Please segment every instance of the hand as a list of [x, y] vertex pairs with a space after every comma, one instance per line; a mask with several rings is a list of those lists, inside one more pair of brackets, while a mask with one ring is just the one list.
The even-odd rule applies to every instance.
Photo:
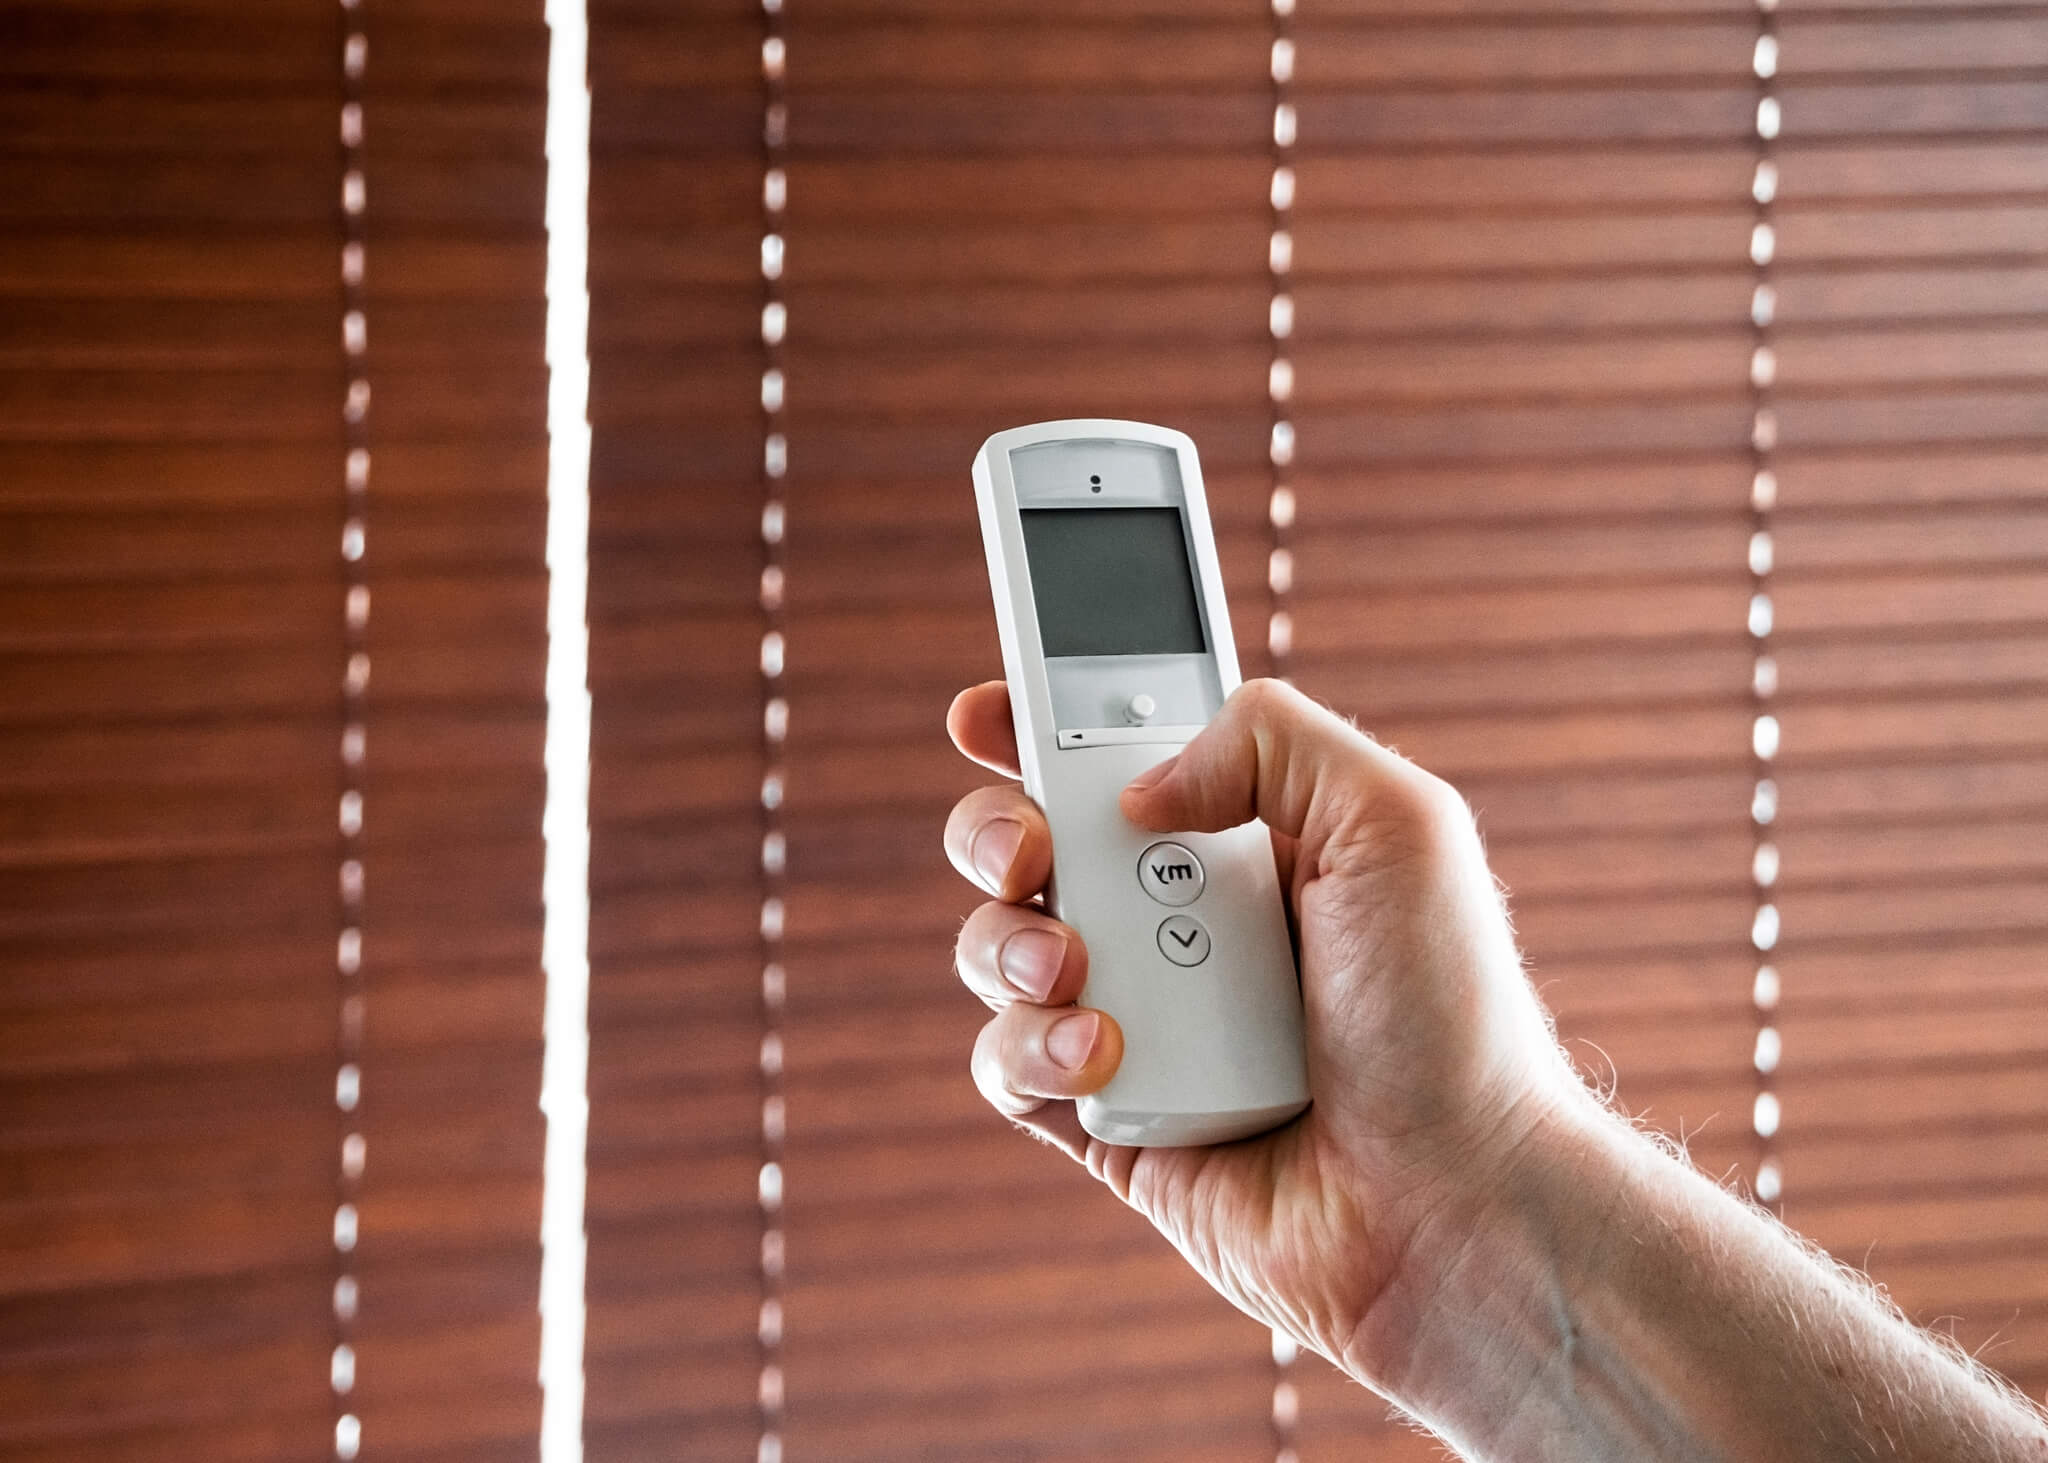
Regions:
[[[1016, 785], [977, 789], [954, 808], [944, 838], [954, 866], [997, 897], [966, 920], [955, 948], [959, 976], [996, 1014], [979, 1035], [971, 1062], [978, 1088], [999, 1111], [1067, 1151], [1154, 1224], [1218, 1291], [1247, 1312], [1382, 1388], [1401, 1367], [1400, 1326], [1367, 1325], [1377, 1306], [1403, 1288], [1396, 1314], [1412, 1314], [1426, 1299], [1429, 1265], [1410, 1261], [1425, 1233], [1453, 1251], [1533, 1128], [1587, 1096], [1559, 1049], [1526, 977], [1469, 811], [1455, 791], [1282, 683], [1249, 682], [1178, 756], [1134, 781], [1121, 797], [1124, 815], [1145, 831], [1218, 831], [1259, 817], [1268, 824], [1299, 938], [1312, 1107], [1298, 1119], [1263, 1137], [1205, 1148], [1143, 1149], [1105, 1145], [1082, 1131], [1071, 1100], [1102, 1088], [1120, 1063], [1123, 1035], [1109, 1015], [1077, 1007], [1088, 959], [1079, 936], [1033, 903], [1051, 874], [1051, 836], [1041, 811]], [[1011, 777], [1019, 775], [1007, 688], [995, 681], [962, 692], [949, 711], [948, 729], [963, 754]]]

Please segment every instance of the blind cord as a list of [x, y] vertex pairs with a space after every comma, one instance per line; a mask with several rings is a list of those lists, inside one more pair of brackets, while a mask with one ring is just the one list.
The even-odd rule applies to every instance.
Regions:
[[[1291, 95], [1296, 53], [1290, 23], [1296, 0], [1271, 0], [1270, 82], [1272, 94], [1269, 269], [1270, 289], [1268, 331], [1273, 345], [1266, 388], [1270, 408], [1268, 524], [1269, 528], [1267, 652], [1270, 674], [1286, 680], [1292, 646], [1292, 621], [1288, 603], [1294, 577], [1289, 535], [1294, 516], [1294, 497], [1286, 479], [1294, 456], [1295, 432], [1291, 415], [1294, 379], [1290, 347], [1295, 315], [1290, 287], [1293, 258], [1291, 219], [1296, 185], [1292, 159], [1299, 125]], [[1295, 1441], [1301, 1398], [1291, 1372], [1299, 1351], [1292, 1337], [1277, 1329], [1271, 1333], [1272, 1385], [1270, 1404], [1271, 1439], [1275, 1463], [1300, 1463]]]
[[785, 1235], [783, 1224], [783, 1144], [785, 1128], [782, 1021], [787, 979], [782, 958], [786, 841], [781, 815], [789, 708], [784, 693], [784, 479], [789, 459], [783, 423], [785, 388], [781, 351], [787, 314], [781, 291], [787, 180], [784, 164], [788, 125], [784, 85], [786, 50], [779, 0], [762, 0], [761, 78], [762, 82], [761, 407], [763, 422], [759, 605], [761, 619], [762, 779], [760, 798], [761, 1113], [758, 1194], [761, 1216], [759, 1282], [757, 1403], [760, 1421], [756, 1463], [782, 1463], [785, 1392], [782, 1356]]
[[334, 1264], [330, 1388], [334, 1398], [334, 1455], [344, 1463], [359, 1456], [363, 1429], [352, 1402], [356, 1373], [355, 1330], [360, 1298], [355, 1262], [366, 1147], [360, 1124], [365, 997], [363, 934], [365, 887], [363, 854], [368, 710], [370, 590], [366, 566], [368, 489], [371, 460], [369, 441], [370, 384], [367, 373], [365, 121], [363, 103], [368, 52], [361, 0], [341, 0], [340, 229], [341, 337], [344, 379], [341, 418], [344, 458], [340, 567], [343, 586], [343, 665], [339, 757], [339, 930], [336, 952], [338, 995], [336, 1102], [340, 1143], [332, 1237]]
[[1773, 708], [1778, 686], [1772, 580], [1775, 557], [1772, 523], [1778, 488], [1774, 462], [1779, 433], [1774, 394], [1777, 366], [1773, 338], [1776, 303], [1774, 264], [1777, 242], [1773, 208], [1779, 183], [1775, 144], [1782, 120], [1774, 82], [1779, 64], [1774, 0], [1757, 0], [1757, 30], [1752, 65], [1756, 86], [1751, 246], [1751, 348], [1747, 381], [1752, 407], [1750, 517], [1747, 563], [1751, 584], [1747, 623], [1754, 651], [1751, 676], [1753, 785], [1751, 801], [1753, 909], [1750, 942], [1755, 957], [1751, 989], [1755, 1037], [1752, 1065], [1755, 1085], [1751, 1123], [1755, 1147], [1754, 1196], [1775, 1211], [1782, 1210], [1783, 1176], [1776, 1140], [1782, 1113], [1775, 1077], [1783, 1047], [1776, 1018], [1781, 984], [1773, 953], [1782, 935], [1776, 895], [1781, 863], [1774, 830], [1779, 800], [1775, 769], [1782, 736]]

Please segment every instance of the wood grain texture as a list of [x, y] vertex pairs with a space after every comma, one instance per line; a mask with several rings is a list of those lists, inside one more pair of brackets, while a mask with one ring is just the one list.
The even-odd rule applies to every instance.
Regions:
[[[0, 1327], [0, 1449], [20, 1458], [316, 1458], [332, 1456], [337, 878], [336, 812], [343, 661], [339, 21], [332, 7], [106, 4], [7, 6], [0, 69], [0, 401], [0, 652], [8, 776], [0, 790], [0, 964], [0, 1104], [8, 1112]], [[395, 1459], [479, 1460], [530, 1455], [537, 1433], [541, 845], [545, 504], [541, 152], [547, 36], [536, 4], [370, 4], [368, 370], [374, 391], [368, 568], [373, 602], [367, 756], [364, 1083], [355, 1408], [370, 1449]]]
[[[1269, 1446], [1265, 1347], [1057, 1159], [1011, 1141], [961, 1075], [978, 1020], [943, 970], [951, 935], [974, 900], [936, 848], [951, 800], [981, 780], [938, 736], [950, 694], [996, 667], [964, 466], [988, 431], [1034, 418], [1122, 413], [1187, 428], [1203, 447], [1242, 655], [1262, 662], [1268, 582], [1269, 15], [1242, 0], [1179, 6], [820, 0], [787, 13], [785, 437], [784, 742], [761, 742], [761, 34], [754, 10], [609, 0], [595, 7], [593, 681], [595, 697], [590, 1453], [743, 1452], [757, 1440], [763, 776], [780, 775], [786, 1316], [779, 1356], [787, 1445], [834, 1458], [1246, 1457]], [[1754, 1170], [1749, 491], [1754, 10], [1744, 5], [1344, 2], [1296, 18], [1290, 561], [1294, 676], [1466, 791], [1513, 896], [1518, 930], [1576, 1061], [1718, 1177]], [[1960, 1315], [1959, 1334], [2038, 1391], [2048, 1375], [2048, 1306], [2019, 1272], [2041, 1238], [2043, 823], [2048, 817], [2048, 524], [2042, 517], [2045, 243], [2041, 11], [1827, 6], [1781, 18], [1775, 260], [1776, 610], [1783, 1157], [1794, 1222], [1879, 1272], [1917, 1316]], [[1304, 1455], [1430, 1451], [1360, 1390], [1312, 1360], [1295, 1367]], [[417, 525], [422, 580], [453, 551], [430, 516]], [[393, 350], [451, 352], [428, 315]], [[32, 319], [11, 339], [23, 357], [52, 349]]]

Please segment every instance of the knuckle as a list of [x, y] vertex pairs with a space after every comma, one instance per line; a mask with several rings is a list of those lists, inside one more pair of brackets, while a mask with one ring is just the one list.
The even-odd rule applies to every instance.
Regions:
[[1461, 831], [1473, 823], [1472, 811], [1462, 794], [1447, 781], [1417, 766], [1412, 794], [1418, 821], [1434, 830], [1449, 833]]
[[1013, 1105], [1009, 1100], [1002, 1065], [1002, 1040], [1000, 1032], [1000, 1019], [992, 1019], [981, 1028], [970, 1054], [970, 1071], [976, 1086], [986, 1100], [1007, 1112]]
[[1015, 909], [996, 901], [988, 901], [976, 907], [963, 922], [955, 940], [954, 961], [956, 974], [972, 993], [992, 1004], [991, 989], [995, 984], [995, 953], [1004, 937], [1004, 927], [1014, 917]]
[[1256, 678], [1242, 683], [1231, 699], [1239, 707], [1241, 715], [1256, 724], [1269, 721], [1281, 713], [1293, 692], [1283, 683], [1271, 678]]

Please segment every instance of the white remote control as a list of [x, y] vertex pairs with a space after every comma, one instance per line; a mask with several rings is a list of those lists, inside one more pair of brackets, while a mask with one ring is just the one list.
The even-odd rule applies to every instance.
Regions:
[[1203, 1144], [1251, 1136], [1289, 1119], [1308, 1104], [1299, 988], [1268, 829], [1256, 821], [1219, 833], [1146, 833], [1122, 817], [1117, 798], [1128, 781], [1171, 755], [1209, 723], [1240, 678], [1195, 447], [1185, 433], [1117, 420], [1066, 420], [996, 433], [979, 450], [972, 468], [1026, 790], [1045, 811], [1054, 841], [1050, 910], [1082, 935], [1090, 958], [1083, 1003], [1112, 1014], [1125, 1033], [1123, 1064], [1110, 1084], [1077, 1104], [1084, 1129], [1105, 1142], [1152, 1147]]

